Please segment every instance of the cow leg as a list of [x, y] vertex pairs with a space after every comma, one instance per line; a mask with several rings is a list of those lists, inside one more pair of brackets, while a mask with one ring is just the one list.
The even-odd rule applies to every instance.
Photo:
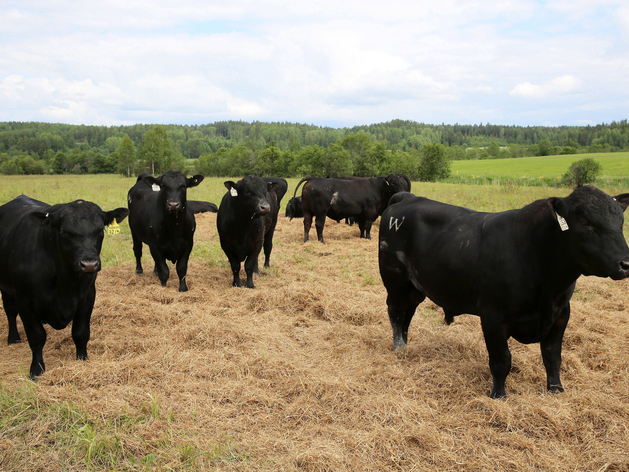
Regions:
[[186, 280], [187, 270], [190, 253], [192, 251], [186, 251], [177, 261], [176, 265], [176, 269], [179, 280], [179, 292], [184, 292], [188, 291]]
[[253, 277], [254, 270], [258, 264], [258, 260], [259, 252], [256, 254], [251, 254], [246, 258], [244, 266], [247, 278], [246, 287], [252, 289], [254, 288]]
[[406, 347], [409, 327], [417, 307], [425, 298], [425, 294], [419, 291], [411, 284], [407, 283], [405, 289], [400, 290], [392, 290], [388, 291], [387, 302], [389, 318], [393, 332], [393, 350]]
[[325, 244], [323, 236], [323, 231], [325, 223], [326, 217], [325, 213], [322, 215], [316, 215], [315, 224], [316, 229], [318, 238], [318, 241], [324, 244]]
[[232, 285], [234, 287], [241, 287], [242, 285], [240, 279], [240, 275], [241, 263], [238, 257], [230, 253], [225, 252], [229, 261], [233, 276], [233, 280]]
[[133, 250], [136, 260], [136, 274], [142, 274], [143, 270], [141, 262], [142, 254], [142, 241], [133, 236], [132, 235], [133, 245]]
[[24, 310], [20, 311], [28, 342], [32, 353], [32, 360], [29, 377], [33, 380], [40, 376], [44, 373], [45, 369], [43, 358], [43, 348], [47, 338], [47, 334], [41, 322], [35, 317], [25, 315]]
[[311, 230], [313, 214], [304, 212], [304, 243], [308, 242], [309, 240], [309, 231]]
[[162, 286], [166, 287], [169, 276], [169, 269], [165, 259], [158, 250], [151, 248], [150, 247], [150, 251], [155, 263], [154, 273], [159, 277]]
[[487, 350], [489, 357], [489, 365], [493, 381], [493, 386], [490, 395], [491, 398], [502, 398], [506, 397], [505, 382], [511, 368], [511, 356], [508, 345], [508, 339], [504, 327], [501, 322], [491, 322], [492, 316], [486, 314], [480, 318]]
[[370, 233], [372, 225], [372, 221], [370, 220], [366, 220], [364, 225], [365, 227], [365, 238], [369, 240], [371, 240], [371, 236]]
[[365, 238], [365, 229], [366, 229], [365, 225], [365, 221], [362, 219], [358, 219], [357, 221], [360, 231], [360, 238]]
[[548, 391], [553, 393], [564, 392], [560, 377], [560, 369], [562, 361], [561, 356], [563, 336], [570, 317], [570, 307], [569, 303], [563, 310], [553, 325], [550, 331], [545, 338], [540, 341], [541, 353], [547, 376], [547, 387]]
[[7, 293], [1, 290], [4, 309], [8, 320], [8, 325], [9, 329], [8, 336], [8, 345], [19, 343], [21, 342], [21, 338], [17, 329], [17, 323], [16, 323], [18, 312], [17, 305], [15, 299], [7, 294]]
[[72, 322], [72, 336], [76, 349], [76, 360], [87, 360], [88, 356], [87, 351], [87, 347], [90, 337], [90, 323], [95, 297], [95, 289], [92, 294], [88, 295], [84, 305], [79, 311]]
[[271, 228], [267, 233], [264, 238], [264, 244], [263, 242], [264, 252], [265, 258], [264, 267], [270, 267], [270, 257], [272, 250], [273, 246], [273, 242], [274, 228]]

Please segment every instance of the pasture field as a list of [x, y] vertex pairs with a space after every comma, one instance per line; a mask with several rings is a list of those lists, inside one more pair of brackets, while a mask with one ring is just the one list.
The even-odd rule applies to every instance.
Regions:
[[508, 159], [493, 159], [452, 161], [452, 174], [451, 178], [453, 181], [474, 178], [508, 179], [525, 182], [530, 185], [534, 183], [534, 179], [543, 180], [549, 183], [554, 182], [559, 182], [572, 163], [583, 158], [592, 158], [602, 165], [602, 173], [599, 179], [599, 185], [607, 181], [612, 182], [629, 182], [629, 153], [624, 151], [619, 153], [604, 153], [535, 157]]
[[[628, 471], [629, 465], [629, 282], [587, 277], [579, 279], [572, 305], [572, 316], [564, 340], [562, 379], [567, 392], [547, 395], [539, 345], [523, 345], [512, 340], [513, 368], [507, 380], [507, 400], [488, 399], [491, 382], [486, 351], [478, 319], [464, 314], [446, 327], [441, 309], [429, 301], [421, 304], [410, 326], [408, 349], [392, 353], [392, 335], [377, 260], [378, 223], [374, 224], [371, 241], [358, 239], [358, 228], [327, 221], [325, 246], [317, 242], [303, 243], [303, 220], [287, 220], [282, 211], [275, 235], [270, 269], [263, 270], [254, 290], [231, 288], [231, 272], [218, 241], [215, 214], [197, 214], [197, 230], [187, 278], [190, 291], [178, 293], [174, 268], [165, 289], [151, 273], [152, 260], [145, 249], [145, 275], [136, 275], [127, 220], [122, 223], [120, 234], [105, 236], [87, 363], [77, 361], [69, 327], [61, 331], [50, 329], [44, 350], [47, 372], [35, 383], [26, 379], [31, 355], [27, 342], [8, 347], [5, 311], [0, 309], [0, 471], [162, 471], [173, 470], [262, 471], [586, 470]], [[135, 180], [114, 176], [1, 176], [0, 205], [22, 193], [52, 204], [82, 198], [98, 203], [104, 210], [126, 205], [126, 193]], [[487, 186], [413, 183], [413, 193], [484, 211], [498, 211], [522, 206], [538, 198], [567, 195], [571, 190], [545, 187]], [[226, 179], [207, 179], [187, 196], [220, 204]], [[291, 178], [285, 205], [299, 180]], [[615, 195], [623, 190], [603, 189]]]

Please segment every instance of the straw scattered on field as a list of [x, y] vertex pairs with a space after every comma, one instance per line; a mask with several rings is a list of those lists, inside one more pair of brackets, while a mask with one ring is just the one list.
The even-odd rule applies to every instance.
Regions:
[[[442, 311], [429, 301], [419, 306], [409, 332], [409, 346], [403, 353], [393, 353], [391, 332], [377, 262], [377, 224], [372, 231], [373, 241], [359, 240], [357, 228], [328, 221], [325, 230], [327, 244], [302, 243], [303, 221], [280, 218], [270, 268], [255, 280], [256, 290], [231, 288], [231, 274], [226, 261], [211, 265], [192, 259], [188, 273], [189, 292], [178, 293], [174, 268], [167, 289], [152, 275], [152, 261], [145, 250], [145, 275], [135, 275], [132, 261], [103, 269], [98, 278], [88, 362], [76, 361], [70, 330], [50, 330], [44, 353], [47, 371], [34, 385], [37, 404], [68, 405], [88, 416], [101, 437], [111, 438], [109, 462], [84, 457], [70, 462], [63, 447], [54, 445], [57, 418], [36, 418], [26, 425], [13, 418], [0, 433], [0, 465], [3, 470], [151, 469], [171, 469], [355, 471], [373, 470], [629, 470], [629, 319], [626, 306], [628, 283], [594, 278], [581, 278], [571, 306], [573, 314], [565, 337], [562, 376], [566, 392], [558, 395], [545, 393], [545, 375], [538, 344], [528, 346], [512, 341], [513, 369], [507, 381], [508, 398], [502, 402], [487, 398], [492, 383], [478, 318], [461, 315], [452, 326], [444, 326]], [[0, 375], [4, 391], [17, 391], [30, 382], [24, 378], [30, 363], [30, 349], [24, 344], [0, 347]], [[197, 215], [196, 251], [218, 243], [214, 214]], [[0, 337], [7, 339], [7, 322], [0, 323]]]

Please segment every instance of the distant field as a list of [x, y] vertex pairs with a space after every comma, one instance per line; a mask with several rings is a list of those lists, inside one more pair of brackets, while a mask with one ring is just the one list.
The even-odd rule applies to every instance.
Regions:
[[566, 155], [558, 156], [533, 157], [509, 159], [500, 159], [457, 161], [452, 162], [452, 175], [467, 176], [508, 177], [521, 178], [558, 177], [563, 176], [573, 162], [589, 156], [602, 164], [602, 177], [629, 177], [629, 151], [620, 153], [610, 153]]

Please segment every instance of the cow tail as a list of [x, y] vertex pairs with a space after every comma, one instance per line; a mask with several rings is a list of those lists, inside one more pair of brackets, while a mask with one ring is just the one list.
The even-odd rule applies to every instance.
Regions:
[[294, 192], [293, 198], [295, 198], [296, 194], [296, 193], [298, 189], [301, 185], [302, 183], [307, 182], [313, 178], [309, 176], [301, 179], [301, 180], [297, 185]]

